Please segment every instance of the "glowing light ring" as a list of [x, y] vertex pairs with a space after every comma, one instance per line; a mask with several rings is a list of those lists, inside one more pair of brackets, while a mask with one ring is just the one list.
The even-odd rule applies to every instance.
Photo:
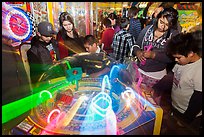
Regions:
[[[17, 9], [17, 8], [14, 8], [10, 9], [10, 10], [6, 16], [6, 24], [8, 27], [8, 31], [12, 37], [18, 40], [23, 40], [21, 41], [26, 40], [31, 36], [32, 31], [31, 30], [31, 22], [27, 15], [22, 11]], [[20, 36], [14, 33], [14, 32], [10, 26], [11, 21], [10, 23], [10, 21], [12, 17], [13, 16], [16, 15], [17, 15], [23, 18], [20, 20], [24, 19], [24, 23], [25, 21], [26, 25], [28, 28], [25, 29], [27, 29], [26, 33], [22, 36]]]
[[122, 99], [124, 99], [128, 107], [129, 105], [130, 107], [131, 101], [132, 100], [135, 98], [135, 95], [133, 91], [130, 87], [126, 87], [126, 90], [125, 91], [121, 93]]
[[[127, 92], [131, 91], [129, 92], [134, 93], [135, 98], [138, 100], [140, 100], [141, 104], [144, 106], [146, 106], [146, 104], [152, 108], [154, 110], [155, 110], [155, 106], [152, 105], [149, 101], [145, 99], [139, 94], [135, 92], [134, 91], [132, 88], [128, 87], [126, 87], [127, 90], [125, 92], [129, 91]], [[124, 93], [123, 92], [123, 94], [124, 94]], [[121, 93], [121, 95], [122, 95], [122, 94]]]
[[60, 111], [59, 109], [55, 109], [53, 110], [49, 113], [47, 120], [47, 123], [50, 123], [50, 119], [53, 113], [58, 112], [59, 115]]
[[43, 93], [48, 93], [50, 97], [51, 98], [52, 98], [52, 94], [48, 91], [46, 90], [44, 90], [40, 92], [40, 98], [41, 98]]
[[[91, 104], [91, 109], [99, 115], [103, 117], [105, 117], [106, 114], [105, 112], [106, 112], [110, 109], [112, 109], [112, 101], [110, 97], [107, 93], [103, 92], [101, 92], [98, 94], [93, 98], [92, 97]], [[102, 99], [104, 102], [105, 100], [108, 104], [108, 107], [104, 109], [105, 108], [102, 108], [98, 105], [95, 103], [97, 102]], [[102, 114], [100, 111], [104, 112], [105, 114]]]
[[[130, 87], [126, 87], [126, 90], [125, 91], [121, 93], [122, 98], [125, 99], [127, 98], [125, 97], [131, 98], [129, 99], [134, 99], [135, 97], [135, 95], [133, 91]], [[130, 94], [129, 95], [129, 93], [130, 93]]]

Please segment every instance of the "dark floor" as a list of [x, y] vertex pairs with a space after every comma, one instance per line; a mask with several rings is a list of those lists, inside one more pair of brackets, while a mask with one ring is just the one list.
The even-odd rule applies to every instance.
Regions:
[[196, 125], [192, 126], [192, 124], [184, 124], [182, 125], [178, 118], [174, 116], [171, 115], [171, 109], [169, 95], [167, 95], [162, 97], [160, 106], [162, 107], [163, 111], [163, 117], [161, 129], [160, 135], [200, 135], [202, 134], [202, 130], [199, 125]]

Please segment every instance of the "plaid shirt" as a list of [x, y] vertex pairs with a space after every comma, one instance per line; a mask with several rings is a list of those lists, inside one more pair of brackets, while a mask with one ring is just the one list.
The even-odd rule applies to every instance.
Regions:
[[111, 46], [113, 47], [113, 53], [115, 57], [116, 60], [120, 60], [120, 62], [123, 62], [124, 58], [129, 56], [129, 53], [132, 46], [136, 44], [136, 40], [135, 39], [127, 30], [123, 29], [120, 30], [120, 31], [115, 34], [113, 41]]
[[139, 34], [141, 31], [141, 24], [139, 19], [135, 18], [131, 18], [130, 21], [129, 33], [135, 37], [135, 39], [136, 41]]

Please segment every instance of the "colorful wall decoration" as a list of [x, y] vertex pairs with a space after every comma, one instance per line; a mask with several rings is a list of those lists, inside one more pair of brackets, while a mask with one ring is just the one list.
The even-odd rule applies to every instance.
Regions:
[[200, 22], [200, 16], [199, 18], [198, 14], [196, 10], [178, 10], [179, 15], [179, 19], [178, 19], [180, 24], [182, 28], [182, 32], [189, 32], [191, 28], [192, 28], [200, 24], [201, 23], [203, 22]]
[[36, 20], [37, 24], [42, 21], [48, 21], [48, 15], [47, 6], [47, 2], [31, 2], [31, 7], [32, 11], [31, 11], [34, 16]]

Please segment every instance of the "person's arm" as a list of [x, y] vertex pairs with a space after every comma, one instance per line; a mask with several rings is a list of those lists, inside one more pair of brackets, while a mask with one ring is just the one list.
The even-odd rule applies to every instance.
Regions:
[[145, 58], [150, 58], [156, 60], [160, 62], [168, 63], [172, 63], [173, 62], [172, 58], [168, 57], [170, 56], [167, 56], [166, 52], [166, 48], [168, 45], [168, 40], [171, 39], [171, 38], [179, 33], [178, 30], [172, 30], [174, 29], [170, 30], [170, 34], [168, 38], [167, 39], [167, 43], [166, 41], [164, 48], [165, 46], [164, 50], [160, 51], [162, 50], [145, 51], [144, 54]]
[[108, 73], [110, 70], [110, 68], [109, 67], [105, 67], [104, 69], [98, 72], [90, 74], [89, 77], [95, 78]]
[[150, 58], [156, 60], [160, 62], [171, 63], [174, 61], [168, 56], [167, 55], [165, 51], [144, 51], [144, 57], [146, 58]]
[[189, 104], [187, 109], [184, 113], [184, 119], [190, 122], [191, 121], [195, 118], [198, 113], [202, 110], [202, 91], [200, 91], [194, 90], [193, 96], [192, 94], [190, 101], [189, 100]]
[[133, 52], [132, 54], [133, 56], [137, 56], [139, 59], [141, 54], [141, 58], [143, 53], [142, 52], [143, 47], [142, 42], [145, 35], [145, 34], [150, 27], [151, 26], [148, 26], [144, 28], [139, 34], [138, 39], [137, 37], [136, 43], [133, 48]]
[[41, 61], [37, 58], [39, 57], [37, 56], [30, 50], [27, 51], [27, 56], [29, 64], [39, 64], [40, 62]]

